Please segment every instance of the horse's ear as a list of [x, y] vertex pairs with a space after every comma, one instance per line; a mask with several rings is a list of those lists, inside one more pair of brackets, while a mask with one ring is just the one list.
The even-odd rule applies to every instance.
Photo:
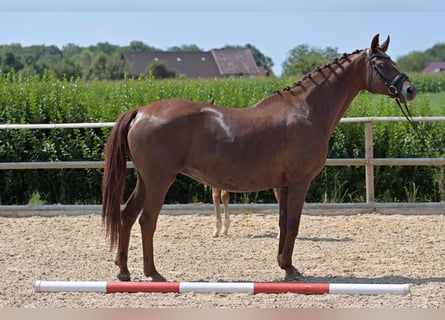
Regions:
[[376, 52], [379, 45], [379, 34], [376, 34], [373, 38], [372, 40], [370, 49], [371, 53], [375, 53]]
[[390, 41], [390, 39], [389, 34], [387, 38], [380, 46], [380, 48], [385, 52], [387, 51]]

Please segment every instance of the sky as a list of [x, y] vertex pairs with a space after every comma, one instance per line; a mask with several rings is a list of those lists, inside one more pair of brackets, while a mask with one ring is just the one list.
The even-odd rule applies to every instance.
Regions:
[[389, 34], [391, 41], [388, 52], [394, 60], [413, 51], [423, 51], [438, 43], [445, 43], [445, 1], [431, 0], [374, 0], [370, 1], [348, 0], [226, 0], [222, 1], [196, 0], [58, 0], [0, 0], [0, 45], [18, 43], [23, 46], [36, 45], [55, 45], [61, 48], [68, 43], [87, 46], [103, 42], [118, 45], [127, 45], [132, 41], [141, 41], [149, 45], [163, 50], [185, 44], [195, 44], [204, 51], [228, 45], [240, 45], [251, 44], [273, 60], [275, 74], [281, 74], [281, 65], [292, 48], [304, 44], [319, 48], [334, 47], [341, 53], [369, 47], [372, 37], [378, 33], [383, 41]]

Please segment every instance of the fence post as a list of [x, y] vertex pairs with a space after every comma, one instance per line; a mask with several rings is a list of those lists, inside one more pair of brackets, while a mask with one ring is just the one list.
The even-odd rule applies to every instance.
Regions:
[[364, 122], [365, 140], [365, 157], [367, 161], [365, 168], [366, 190], [366, 203], [375, 203], [374, 177], [374, 167], [373, 163], [369, 160], [373, 160], [373, 136], [372, 121]]

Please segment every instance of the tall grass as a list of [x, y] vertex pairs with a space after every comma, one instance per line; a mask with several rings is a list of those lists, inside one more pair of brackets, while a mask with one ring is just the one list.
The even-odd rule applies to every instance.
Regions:
[[[0, 123], [58, 123], [114, 121], [117, 115], [126, 110], [168, 98], [181, 98], [205, 102], [214, 100], [215, 104], [238, 108], [252, 105], [275, 91], [291, 85], [296, 79], [248, 80], [237, 78], [230, 79], [198, 80], [182, 79], [158, 81], [152, 78], [129, 79], [116, 82], [98, 81], [88, 82], [77, 79], [58, 80], [49, 72], [40, 77], [23, 78], [13, 73], [0, 75]], [[103, 160], [103, 149], [110, 129], [49, 129], [45, 130], [0, 130], [0, 162]], [[0, 171], [0, 197], [3, 204], [26, 204], [38, 194], [44, 203], [100, 203], [102, 169], [65, 169], [61, 170], [42, 170]], [[376, 167], [376, 200], [381, 201], [399, 201], [416, 200], [437, 201], [444, 200], [444, 168], [424, 167]], [[433, 157], [444, 156], [443, 149], [436, 148], [445, 142], [445, 124], [435, 123], [419, 124], [430, 137], [431, 148], [426, 150], [421, 146], [412, 128], [406, 123], [380, 123], [374, 125], [374, 153], [376, 157]], [[312, 202], [329, 201], [363, 201], [365, 192], [364, 167], [326, 167], [313, 182], [307, 200]], [[410, 107], [414, 115], [444, 115], [445, 94], [443, 90], [444, 76], [428, 77], [414, 74], [413, 79], [421, 90], [416, 101]], [[331, 139], [328, 158], [364, 157], [364, 141], [363, 124], [339, 124]], [[401, 116], [394, 100], [361, 92], [353, 102], [346, 115], [350, 117], [363, 116]], [[171, 202], [211, 201], [209, 189], [186, 177], [180, 176], [167, 195], [167, 202]], [[274, 202], [273, 192], [266, 191], [243, 196], [241, 202]], [[134, 187], [135, 178], [133, 171], [129, 171], [126, 194]]]

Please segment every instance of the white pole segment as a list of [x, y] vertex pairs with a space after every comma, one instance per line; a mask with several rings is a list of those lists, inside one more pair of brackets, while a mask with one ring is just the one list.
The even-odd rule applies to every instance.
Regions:
[[205, 293], [210, 293], [214, 292], [223, 293], [249, 293], [254, 294], [254, 283], [236, 283], [212, 282], [208, 283], [204, 282], [180, 282], [180, 287], [179, 292], [182, 293], [186, 292]]
[[404, 295], [409, 294], [410, 292], [409, 284], [349, 284], [331, 283], [329, 289], [329, 294], [350, 294], [373, 295], [381, 295], [385, 294]]
[[35, 288], [36, 292], [92, 292], [107, 293], [107, 281], [39, 281], [41, 280], [35, 282]]

